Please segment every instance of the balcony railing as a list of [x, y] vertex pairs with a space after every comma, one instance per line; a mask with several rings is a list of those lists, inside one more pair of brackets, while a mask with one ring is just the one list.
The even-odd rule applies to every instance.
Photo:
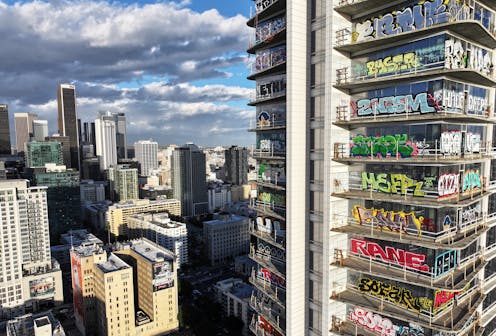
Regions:
[[270, 130], [276, 128], [282, 128], [286, 126], [286, 118], [278, 120], [275, 114], [272, 114], [270, 120], [250, 120], [250, 124], [249, 129], [252, 130], [262, 131], [263, 130]]
[[363, 116], [357, 116], [357, 112], [352, 110], [351, 106], [349, 105], [340, 105], [336, 107], [336, 117], [335, 122], [336, 124], [343, 123], [356, 123], [362, 125], [362, 123], [371, 122], [392, 121], [419, 120], [441, 119], [448, 118], [464, 120], [463, 118], [471, 117], [483, 121], [494, 120], [495, 118], [494, 110], [492, 105], [488, 105], [486, 111], [484, 112], [477, 113], [469, 111], [467, 106], [464, 107], [464, 111], [450, 111], [447, 107], [440, 106], [440, 110], [433, 113], [412, 112], [407, 109], [404, 113], [386, 114], [377, 113], [377, 105], [373, 105], [374, 111], [371, 115]]
[[255, 224], [252, 220], [250, 226], [250, 232], [254, 235], [274, 245], [279, 248], [284, 250], [286, 245], [286, 237], [284, 236], [277, 235], [276, 231], [274, 230], [273, 229], [271, 233], [261, 231], [256, 229]]
[[280, 160], [285, 159], [286, 153], [285, 151], [277, 150], [275, 150], [274, 146], [275, 145], [271, 143], [270, 148], [264, 149], [259, 148], [255, 148], [252, 152], [253, 157], [257, 159], [275, 159]]
[[283, 334], [286, 327], [286, 323], [284, 310], [278, 305], [273, 304], [267, 299], [263, 299], [252, 294], [250, 301], [250, 306], [275, 328]]
[[422, 146], [428, 147], [419, 149], [418, 152], [410, 157], [402, 157], [398, 150], [396, 155], [387, 155], [385, 156], [374, 154], [374, 150], [372, 142], [370, 144], [370, 148], [367, 155], [353, 155], [351, 149], [353, 145], [352, 141], [345, 143], [334, 143], [334, 149], [333, 158], [336, 160], [345, 160], [349, 159], [356, 160], [368, 160], [366, 159], [385, 161], [428, 160], [438, 161], [457, 160], [466, 159], [464, 160], [477, 159], [481, 159], [486, 157], [495, 155], [496, 149], [492, 146], [490, 142], [482, 145], [477, 153], [463, 153], [453, 154], [445, 153], [441, 150], [440, 141], [436, 140], [432, 143], [422, 143]]
[[[258, 336], [277, 336], [281, 335], [284, 336], [285, 332], [276, 328], [275, 328], [271, 325], [262, 325], [258, 322], [256, 314], [253, 316], [249, 326], [250, 331], [255, 335]], [[278, 329], [277, 333], [274, 333], [273, 329]]]
[[271, 298], [274, 302], [278, 303], [284, 307], [286, 303], [286, 291], [280, 287], [256, 276], [255, 270], [252, 270], [249, 280], [257, 289], [262, 291]]

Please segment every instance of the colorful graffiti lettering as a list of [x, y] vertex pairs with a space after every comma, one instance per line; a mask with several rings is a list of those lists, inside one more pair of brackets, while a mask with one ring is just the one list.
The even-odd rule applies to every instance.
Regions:
[[459, 193], [460, 175], [457, 173], [449, 173], [447, 174], [443, 174], [439, 176], [438, 185], [438, 195], [439, 197], [443, 197], [455, 195]]
[[350, 311], [349, 317], [350, 321], [363, 327], [382, 336], [396, 336], [396, 328], [390, 320], [372, 312], [359, 307], [355, 307], [352, 311]]
[[274, 3], [278, 1], [279, 0], [256, 0], [255, 5], [255, 7], [256, 13], [260, 13]]
[[400, 54], [388, 57], [381, 59], [370, 61], [366, 63], [367, 71], [367, 75], [370, 76], [380, 75], [389, 73], [393, 73], [399, 71], [415, 69], [422, 65], [421, 58], [416, 55], [415, 52], [407, 52], [409, 53]]
[[285, 206], [285, 196], [283, 195], [269, 193], [265, 192], [261, 192], [258, 196], [259, 201], [265, 202], [268, 203], [273, 203], [277, 205], [284, 206]]
[[438, 277], [448, 272], [456, 267], [457, 263], [457, 254], [456, 250], [450, 250], [441, 254], [436, 257], [435, 262], [434, 271], [435, 277]]
[[357, 204], [351, 214], [356, 218], [361, 225], [371, 225], [376, 227], [381, 230], [395, 232], [402, 232], [408, 234], [407, 229], [412, 228], [419, 236], [423, 233], [421, 228], [425, 218], [421, 216], [417, 217], [413, 211], [409, 213], [389, 211], [384, 211], [384, 209], [364, 208], [358, 205]]
[[434, 296], [434, 302], [433, 304], [434, 312], [436, 312], [443, 309], [459, 295], [467, 291], [470, 286], [470, 284], [468, 284], [465, 288], [459, 291], [450, 291], [436, 290]]
[[257, 44], [266, 40], [272, 37], [276, 34], [283, 30], [286, 26], [286, 21], [284, 15], [283, 17], [279, 17], [272, 20], [265, 21], [258, 24], [256, 28], [255, 37], [255, 43]]
[[441, 134], [440, 145], [440, 150], [442, 154], [449, 155], [457, 155], [461, 154], [461, 149], [462, 137], [460, 131], [446, 131]]
[[[369, 99], [363, 99], [356, 102], [357, 112], [357, 116], [363, 116], [383, 114], [398, 114], [406, 112], [411, 113], [421, 112], [419, 113], [429, 113], [436, 112], [436, 108], [432, 106], [432, 104], [427, 93], [420, 93], [416, 95], [407, 95], [393, 96]], [[352, 104], [353, 107], [356, 104]]]
[[263, 99], [268, 98], [279, 95], [282, 93], [286, 92], [286, 79], [284, 75], [275, 77], [270, 80], [263, 82], [257, 84], [256, 93], [257, 91], [257, 99]]
[[286, 288], [286, 281], [282, 278], [274, 274], [269, 270], [265, 268], [261, 268], [263, 269], [259, 269], [257, 276], [265, 280], [270, 282], [270, 283], [282, 288]]
[[403, 266], [407, 268], [417, 270], [425, 273], [429, 273], [430, 269], [429, 265], [425, 264], [426, 255], [418, 254], [399, 249], [387, 245], [384, 250], [379, 244], [365, 240], [357, 239], [350, 239], [350, 251], [355, 254], [361, 255], [375, 259], [379, 259], [385, 262]]
[[279, 46], [281, 47], [276, 47], [269, 49], [262, 50], [256, 53], [255, 64], [255, 69], [257, 72], [265, 70], [283, 63], [286, 61], [286, 50], [285, 46]]
[[479, 153], [480, 151], [480, 147], [481, 135], [477, 133], [466, 132], [465, 137], [465, 141], [464, 152], [467, 153]]
[[406, 8], [401, 11], [397, 11], [385, 14], [377, 18], [373, 18], [362, 23], [357, 23], [352, 34], [352, 42], [358, 42], [370, 40], [398, 34], [435, 25], [449, 22], [450, 18], [449, 8], [445, 4], [444, 0], [434, 0], [430, 1], [419, 1], [418, 5]]
[[414, 143], [408, 139], [408, 135], [404, 134], [402, 135], [370, 136], [369, 137], [358, 135], [351, 140], [351, 156], [367, 156], [374, 155], [380, 157], [387, 157], [389, 156], [406, 158], [418, 155], [418, 150]]
[[461, 41], [457, 39], [450, 39], [445, 41], [445, 68], [450, 69], [461, 69], [467, 67], [467, 53], [464, 48]]
[[481, 180], [479, 169], [471, 169], [467, 170], [463, 173], [462, 192], [464, 195], [471, 194], [475, 192], [479, 191], [482, 189], [482, 185]]
[[375, 279], [362, 278], [359, 280], [358, 289], [359, 291], [365, 293], [382, 298], [388, 301], [414, 311], [416, 312], [427, 311], [429, 312], [432, 306], [432, 300], [425, 297], [414, 297], [411, 290], [386, 283]]
[[425, 196], [425, 193], [422, 189], [424, 181], [416, 181], [410, 178], [404, 174], [388, 174], [384, 173], [378, 174], [372, 173], [362, 172], [362, 189], [365, 190], [371, 189], [386, 193], [406, 195], [408, 191], [413, 189], [413, 196]]

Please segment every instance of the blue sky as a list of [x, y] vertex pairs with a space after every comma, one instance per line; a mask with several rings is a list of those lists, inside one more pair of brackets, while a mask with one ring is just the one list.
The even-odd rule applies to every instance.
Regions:
[[13, 112], [32, 112], [49, 121], [50, 132], [57, 132], [56, 86], [60, 83], [72, 83], [76, 85], [78, 115], [84, 121], [93, 120], [99, 110], [123, 112], [127, 114], [129, 142], [151, 138], [163, 145], [191, 141], [203, 146], [226, 145], [250, 145], [255, 142], [253, 135], [245, 131], [255, 111], [246, 105], [248, 97], [253, 91], [254, 83], [246, 80], [248, 56], [245, 51], [252, 31], [245, 25], [253, 2], [249, 0], [238, 0], [116, 1], [79, 0], [75, 1], [25, 1], [19, 2], [0, 0], [0, 36], [3, 36], [0, 57], [0, 103], [8, 103], [13, 127]]

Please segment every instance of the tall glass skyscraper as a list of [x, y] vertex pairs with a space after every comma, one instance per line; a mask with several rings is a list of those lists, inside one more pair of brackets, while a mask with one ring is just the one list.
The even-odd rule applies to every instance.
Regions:
[[68, 84], [60, 84], [57, 91], [58, 107], [58, 125], [60, 136], [69, 136], [69, 145], [71, 158], [70, 167], [79, 170], [79, 137], [76, 104], [76, 99], [75, 86]]

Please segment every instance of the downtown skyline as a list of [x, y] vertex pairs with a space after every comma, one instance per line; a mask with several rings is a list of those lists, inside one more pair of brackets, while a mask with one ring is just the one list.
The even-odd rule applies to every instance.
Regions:
[[247, 79], [249, 58], [245, 52], [251, 35], [245, 23], [250, 11], [250, 2], [228, 3], [221, 1], [127, 1], [113, 2], [84, 0], [75, 2], [56, 1], [40, 2], [25, 1], [21, 2], [8, 1], [0, 2], [0, 34], [9, 37], [4, 40], [0, 57], [3, 80], [0, 84], [0, 102], [9, 105], [10, 123], [13, 128], [13, 113], [29, 112], [38, 114], [39, 118], [49, 120], [49, 134], [57, 133], [56, 86], [62, 83], [70, 83], [76, 86], [78, 117], [83, 121], [94, 121], [99, 111], [124, 112], [128, 119], [128, 135], [130, 143], [144, 138], [151, 138], [161, 144], [193, 142], [203, 146], [228, 145], [233, 144], [249, 146], [255, 142], [254, 138], [245, 132], [254, 113], [246, 104], [254, 86]]

